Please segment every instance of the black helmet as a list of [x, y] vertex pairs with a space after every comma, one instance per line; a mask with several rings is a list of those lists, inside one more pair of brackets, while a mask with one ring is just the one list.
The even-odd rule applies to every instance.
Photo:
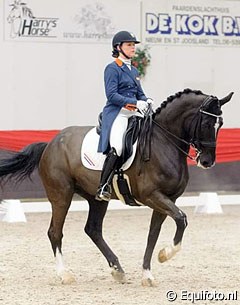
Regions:
[[133, 33], [126, 31], [121, 31], [117, 33], [116, 33], [113, 38], [112, 43], [113, 50], [118, 45], [119, 45], [124, 42], [135, 42], [137, 44], [141, 42], [137, 40], [135, 35]]

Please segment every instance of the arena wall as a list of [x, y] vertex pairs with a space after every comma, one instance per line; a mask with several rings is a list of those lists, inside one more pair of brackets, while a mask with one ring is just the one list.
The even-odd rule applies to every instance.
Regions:
[[[221, 22], [224, 16], [238, 22], [240, 14], [240, 1], [202, 1], [200, 5], [198, 1], [178, 1], [177, 6], [175, 1], [120, 1], [109, 0], [100, 2], [69, 0], [68, 2], [27, 0], [24, 6], [31, 10], [35, 20], [30, 32], [30, 17], [26, 17], [25, 27], [20, 34], [14, 36], [9, 20], [14, 4], [14, 0], [3, 0], [0, 10], [1, 29], [0, 34], [0, 76], [1, 88], [0, 92], [1, 106], [0, 130], [48, 129], [61, 129], [70, 125], [94, 125], [97, 121], [97, 116], [105, 103], [103, 80], [103, 71], [106, 64], [111, 61], [111, 36], [117, 31], [127, 29], [136, 33], [144, 45], [148, 45], [151, 56], [151, 63], [142, 82], [146, 94], [154, 99], [156, 107], [169, 95], [188, 87], [222, 97], [233, 91], [235, 92], [231, 103], [224, 107], [225, 128], [240, 126], [238, 113], [240, 109], [239, 76], [240, 67], [239, 54], [240, 43], [239, 36], [240, 30], [237, 23], [233, 34], [223, 33]], [[197, 15], [200, 21], [208, 15], [208, 18], [217, 17], [219, 26], [215, 33], [212, 19], [205, 20], [202, 33], [177, 34], [173, 24], [177, 16], [187, 14], [193, 18]], [[173, 23], [169, 27], [172, 33], [166, 33], [166, 17]], [[40, 30], [49, 31], [48, 36], [38, 36]], [[156, 18], [158, 23], [153, 30], [151, 26]], [[76, 31], [83, 38], [75, 37]], [[160, 15], [164, 17], [161, 24]], [[183, 30], [185, 25], [181, 22]], [[100, 25], [96, 22], [100, 20]]]

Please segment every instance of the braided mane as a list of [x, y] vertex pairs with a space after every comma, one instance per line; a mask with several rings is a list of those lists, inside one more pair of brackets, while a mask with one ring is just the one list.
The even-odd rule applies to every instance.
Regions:
[[167, 104], [171, 102], [175, 99], [180, 97], [184, 94], [188, 94], [193, 93], [197, 95], [199, 95], [203, 94], [202, 91], [198, 90], [194, 90], [187, 88], [182, 91], [178, 92], [175, 94], [168, 97], [167, 100], [163, 101], [160, 106], [156, 109], [155, 114], [159, 114], [163, 108], [165, 108]]

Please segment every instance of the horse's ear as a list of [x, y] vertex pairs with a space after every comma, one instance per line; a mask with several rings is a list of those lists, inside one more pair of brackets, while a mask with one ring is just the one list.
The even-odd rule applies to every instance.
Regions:
[[234, 93], [235, 92], [232, 92], [225, 97], [219, 100], [221, 106], [223, 106], [223, 105], [231, 100], [232, 96]]

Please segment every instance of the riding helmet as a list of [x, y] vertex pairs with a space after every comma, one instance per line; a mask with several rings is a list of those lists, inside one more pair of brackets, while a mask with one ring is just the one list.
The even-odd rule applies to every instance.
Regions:
[[117, 33], [116, 33], [113, 38], [112, 43], [113, 50], [118, 45], [119, 45], [124, 42], [135, 42], [137, 44], [141, 42], [137, 40], [135, 35], [133, 33], [126, 31], [121, 31]]

